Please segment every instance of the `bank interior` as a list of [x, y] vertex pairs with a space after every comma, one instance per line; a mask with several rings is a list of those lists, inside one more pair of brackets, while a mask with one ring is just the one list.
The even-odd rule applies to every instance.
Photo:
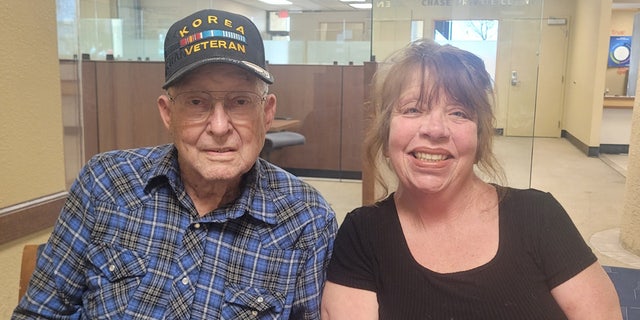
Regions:
[[[562, 1], [526, 0], [364, 0], [290, 0], [290, 4], [276, 4], [253, 0], [199, 0], [178, 2], [166, 0], [57, 0], [54, 8], [24, 3], [5, 17], [23, 24], [29, 14], [50, 20], [48, 35], [34, 41], [54, 43], [57, 50], [45, 56], [58, 58], [50, 66], [50, 86], [42, 86], [38, 97], [9, 96], [39, 105], [53, 101], [55, 108], [45, 115], [34, 115], [47, 131], [38, 143], [54, 149], [49, 153], [23, 148], [36, 134], [17, 112], [13, 116], [15, 132], [7, 132], [7, 152], [0, 156], [6, 167], [0, 170], [2, 190], [0, 197], [0, 253], [3, 273], [0, 283], [5, 289], [0, 296], [0, 317], [7, 318], [17, 299], [21, 249], [26, 243], [44, 242], [70, 185], [85, 162], [99, 152], [165, 143], [171, 141], [157, 114], [155, 103], [164, 79], [163, 38], [170, 24], [198, 9], [213, 8], [236, 12], [250, 17], [263, 34], [269, 68], [277, 80], [270, 90], [278, 96], [277, 119], [293, 121], [294, 125], [285, 129], [303, 135], [306, 142], [271, 151], [268, 160], [309, 181], [326, 194], [341, 218], [349, 209], [374, 200], [380, 189], [362, 163], [362, 143], [367, 123], [368, 84], [379, 63], [392, 52], [415, 39], [425, 37], [459, 46], [481, 56], [494, 80], [496, 93], [496, 152], [506, 171], [509, 186], [550, 188], [561, 200], [604, 264], [628, 268], [640, 268], [635, 255], [622, 249], [610, 254], [591, 239], [606, 237], [616, 243], [624, 208], [628, 163], [638, 62], [640, 50], [631, 50], [640, 36], [639, 7], [631, 1], [571, 0]], [[564, 185], [571, 178], [578, 187]], [[25, 75], [24, 84], [34, 82]]]

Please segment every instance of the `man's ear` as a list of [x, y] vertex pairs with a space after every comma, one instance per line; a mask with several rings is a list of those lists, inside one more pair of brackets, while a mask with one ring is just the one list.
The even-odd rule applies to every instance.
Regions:
[[264, 118], [266, 131], [268, 131], [270, 128], [272, 124], [274, 117], [275, 117], [277, 100], [275, 95], [273, 94], [268, 94], [264, 103]]
[[170, 130], [171, 126], [172, 116], [172, 110], [170, 107], [171, 101], [169, 97], [167, 95], [163, 94], [158, 97], [157, 102], [158, 109], [163, 122], [167, 130]]

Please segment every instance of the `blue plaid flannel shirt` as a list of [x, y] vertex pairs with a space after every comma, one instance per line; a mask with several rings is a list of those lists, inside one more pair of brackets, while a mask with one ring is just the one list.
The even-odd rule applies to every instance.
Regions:
[[329, 204], [312, 187], [285, 171], [260, 159], [245, 177], [242, 195], [233, 203], [200, 218], [181, 181], [177, 161], [177, 152], [172, 144], [158, 147], [109, 152], [94, 157], [82, 170], [70, 193], [50, 238], [39, 259], [27, 292], [14, 311], [13, 319], [40, 317], [61, 319], [318, 319], [321, 293], [337, 227], [335, 215]]

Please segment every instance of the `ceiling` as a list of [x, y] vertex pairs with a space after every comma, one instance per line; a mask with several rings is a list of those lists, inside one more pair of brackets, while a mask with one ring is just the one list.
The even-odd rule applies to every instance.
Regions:
[[[277, 11], [285, 9], [289, 11], [353, 11], [360, 10], [350, 7], [347, 3], [337, 0], [288, 0], [294, 4], [290, 5], [270, 5], [257, 0], [234, 0], [234, 2], [240, 3], [248, 6], [257, 8], [268, 11]], [[370, 3], [370, 0], [366, 1]]]
[[[288, 0], [294, 3], [291, 5], [270, 5], [257, 0], [234, 0], [232, 1], [263, 10], [272, 11], [286, 10], [295, 12], [296, 11], [351, 11], [362, 10], [360, 9], [355, 9], [351, 7], [346, 3], [338, 0]], [[613, 9], [640, 9], [640, 0], [613, 0]], [[373, 0], [366, 0], [366, 2], [370, 2]], [[548, 1], [558, 1], [556, 0], [545, 0]]]
[[640, 0], [614, 0], [613, 3], [613, 8], [616, 9], [640, 9]]

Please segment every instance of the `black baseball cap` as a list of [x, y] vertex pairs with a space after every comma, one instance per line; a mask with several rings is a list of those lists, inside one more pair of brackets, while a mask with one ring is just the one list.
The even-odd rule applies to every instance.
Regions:
[[164, 45], [165, 67], [165, 82], [162, 89], [165, 89], [187, 73], [202, 65], [210, 63], [227, 63], [236, 65], [250, 71], [269, 84], [273, 84], [274, 78], [266, 69], [264, 46], [259, 30], [251, 20], [244, 16], [220, 10], [206, 9], [194, 13], [174, 23], [169, 29], [166, 36]]

